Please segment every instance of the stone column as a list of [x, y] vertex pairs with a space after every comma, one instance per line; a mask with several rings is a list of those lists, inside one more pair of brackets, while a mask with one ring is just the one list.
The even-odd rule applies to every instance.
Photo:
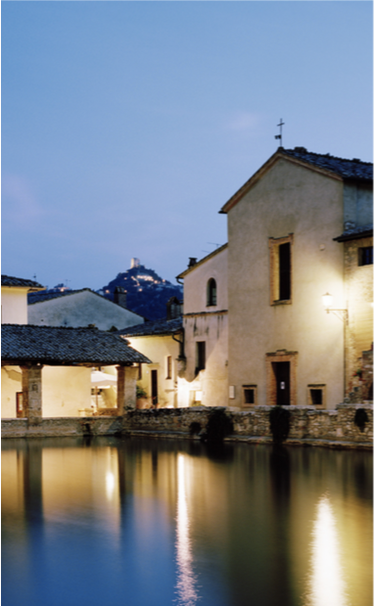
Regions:
[[116, 367], [117, 369], [117, 416], [123, 416], [125, 409], [125, 366], [120, 365]]
[[125, 397], [126, 407], [136, 409], [136, 384], [138, 373], [138, 367], [134, 366], [126, 366], [125, 369]]
[[30, 420], [42, 418], [42, 365], [22, 366], [22, 380], [23, 402], [23, 416], [29, 418]]
[[27, 366], [21, 366], [22, 374], [22, 402], [23, 408], [22, 415], [23, 419], [28, 417], [28, 412], [29, 408], [28, 404], [29, 398], [29, 367]]

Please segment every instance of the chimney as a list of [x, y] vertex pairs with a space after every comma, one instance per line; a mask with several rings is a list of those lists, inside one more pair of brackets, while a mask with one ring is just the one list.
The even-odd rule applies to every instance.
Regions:
[[168, 300], [167, 305], [167, 320], [169, 321], [183, 315], [183, 301], [180, 301], [174, 296]]
[[127, 292], [123, 287], [119, 287], [117, 286], [114, 291], [114, 303], [126, 309], [127, 309]]
[[189, 261], [188, 268], [193, 267], [197, 262], [197, 258], [191, 257], [189, 257]]

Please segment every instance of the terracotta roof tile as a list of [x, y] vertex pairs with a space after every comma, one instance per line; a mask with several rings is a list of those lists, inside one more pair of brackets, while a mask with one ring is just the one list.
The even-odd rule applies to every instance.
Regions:
[[5, 275], [1, 275], [1, 286], [6, 286], [13, 287], [11, 286], [20, 287], [39, 288], [43, 289], [43, 286], [37, 282], [32, 280], [14, 277]]
[[279, 151], [283, 154], [303, 161], [313, 165], [327, 170], [339, 175], [340, 176], [345, 179], [354, 179], [372, 181], [373, 177], [373, 164], [368, 162], [364, 162], [358, 159], [345, 159], [333, 156], [329, 154], [320, 154], [307, 151], [305, 148], [300, 147], [296, 147], [293, 149], [280, 149]]
[[159, 320], [151, 322], [148, 322], [134, 326], [121, 330], [116, 333], [126, 337], [138, 336], [167, 335], [176, 333], [182, 330], [183, 322], [182, 316], [181, 316], [172, 320]]
[[149, 359], [128, 345], [119, 335], [99, 330], [95, 328], [73, 328], [7, 324], [3, 324], [1, 329], [2, 335], [2, 345], [1, 358], [9, 363], [36, 362], [53, 365], [95, 364], [100, 365], [122, 364], [127, 365], [134, 363], [150, 363]]

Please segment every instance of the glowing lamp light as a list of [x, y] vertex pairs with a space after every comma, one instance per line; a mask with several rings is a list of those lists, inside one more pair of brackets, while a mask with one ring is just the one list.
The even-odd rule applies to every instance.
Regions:
[[327, 313], [331, 312], [335, 315], [346, 324], [348, 323], [348, 310], [346, 309], [340, 309], [332, 308], [333, 302], [333, 296], [331, 295], [328, 292], [322, 296], [322, 299], [324, 307]]
[[322, 298], [323, 304], [328, 314], [330, 308], [332, 308], [333, 300], [333, 296], [327, 292], [327, 293], [322, 296]]

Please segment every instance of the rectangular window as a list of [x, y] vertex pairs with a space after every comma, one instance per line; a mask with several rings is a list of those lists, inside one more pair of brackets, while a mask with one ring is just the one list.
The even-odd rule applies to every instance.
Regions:
[[257, 405], [257, 385], [243, 385], [243, 406]]
[[205, 342], [199, 341], [200, 342], [196, 342], [196, 367], [195, 374], [197, 375], [200, 371], [205, 369], [205, 359], [206, 355]]
[[292, 297], [292, 254], [293, 234], [289, 234], [289, 236], [281, 238], [269, 238], [270, 258], [270, 305], [285, 304], [290, 304]]
[[320, 408], [325, 408], [326, 403], [325, 400], [325, 396], [326, 384], [309, 384], [308, 387], [308, 392], [307, 397], [308, 405], [313, 407]]
[[290, 299], [290, 285], [291, 287], [290, 278], [291, 280], [290, 271], [291, 267], [290, 262], [290, 244], [288, 241], [287, 243], [281, 244], [278, 249], [279, 253], [279, 300], [283, 301]]
[[370, 247], [362, 247], [358, 249], [358, 265], [360, 266], [373, 264], [373, 247], [369, 246]]
[[172, 377], [172, 356], [167, 356], [166, 359], [166, 379], [171, 379]]

